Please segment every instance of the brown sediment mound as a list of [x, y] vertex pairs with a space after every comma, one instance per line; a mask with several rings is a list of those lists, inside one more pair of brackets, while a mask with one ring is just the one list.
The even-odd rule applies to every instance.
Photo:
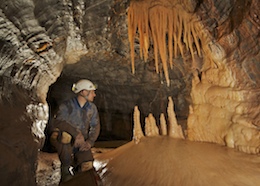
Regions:
[[114, 150], [100, 155], [96, 157], [95, 165], [103, 181], [104, 185], [110, 185], [117, 186], [122, 185], [126, 186], [135, 185], [180, 185], [185, 186], [196, 185], [205, 186], [212, 185], [210, 186], [250, 185], [254, 186], [260, 184], [260, 166], [260, 157], [256, 155], [251, 155], [236, 151], [236, 150], [222, 146], [210, 143], [193, 142], [186, 140], [179, 140], [163, 136], [143, 138], [137, 145], [133, 141]]

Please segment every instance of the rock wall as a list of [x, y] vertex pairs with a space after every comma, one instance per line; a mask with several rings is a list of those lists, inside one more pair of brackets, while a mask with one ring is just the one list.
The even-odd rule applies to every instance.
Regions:
[[[96, 102], [100, 112], [102, 126], [101, 139], [132, 139], [132, 115], [134, 106], [138, 105], [141, 111], [142, 119], [151, 112], [158, 121], [161, 112], [166, 113], [167, 99], [170, 95], [174, 100], [177, 119], [184, 120], [182, 127], [187, 128], [186, 119], [188, 118], [188, 135], [190, 140], [209, 141], [227, 145], [251, 153], [257, 153], [259, 148], [259, 75], [259, 12], [257, 0], [231, 1], [186, 1], [181, 4], [188, 13], [192, 12], [199, 20], [202, 32], [206, 39], [203, 56], [193, 56], [189, 50], [193, 44], [180, 55], [174, 56], [175, 64], [168, 74], [168, 79], [164, 76], [165, 64], [155, 65], [154, 51], [150, 49], [148, 57], [145, 63], [138, 57], [135, 57], [135, 75], [131, 71], [131, 61], [128, 37], [127, 12], [129, 5], [128, 0], [31, 0], [16, 0], [8, 1], [0, 0], [0, 104], [1, 148], [2, 152], [1, 157], [1, 177], [5, 179], [2, 185], [35, 185], [35, 167], [37, 152], [43, 145], [45, 137], [44, 132], [49, 118], [54, 114], [58, 104], [72, 96], [71, 87], [72, 83], [82, 78], [88, 78], [99, 85]], [[139, 39], [135, 36], [134, 43], [134, 53], [139, 56], [141, 44]], [[201, 135], [216, 131], [216, 135]], [[190, 63], [194, 57], [196, 63]], [[178, 4], [180, 1], [171, 1]], [[217, 113], [216, 119], [212, 116]]]
[[[257, 1], [240, 1], [231, 3], [227, 6], [235, 8], [231, 10], [223, 3], [216, 4], [204, 3], [203, 6], [199, 7], [197, 12], [202, 17], [207, 17], [207, 19], [202, 19], [203, 26], [215, 34], [211, 33], [212, 38], [208, 49], [210, 54], [211, 60], [205, 60], [202, 72], [194, 75], [191, 94], [192, 98], [192, 103], [188, 120], [188, 137], [192, 140], [213, 142], [229, 146], [244, 152], [258, 154], [260, 149], [259, 134], [259, 121], [260, 117], [259, 112], [260, 109], [259, 104], [259, 80], [260, 76], [259, 72], [260, 68], [259, 62], [260, 58], [259, 49], [259, 10]], [[213, 13], [205, 10], [216, 9]]]

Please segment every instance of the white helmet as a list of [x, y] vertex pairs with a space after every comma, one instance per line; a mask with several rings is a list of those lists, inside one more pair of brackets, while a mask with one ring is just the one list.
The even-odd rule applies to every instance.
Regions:
[[80, 92], [80, 91], [85, 89], [86, 90], [96, 90], [96, 86], [90, 81], [86, 79], [81, 79], [83, 80], [79, 80], [78, 82], [73, 84], [72, 89], [73, 92], [76, 93]]

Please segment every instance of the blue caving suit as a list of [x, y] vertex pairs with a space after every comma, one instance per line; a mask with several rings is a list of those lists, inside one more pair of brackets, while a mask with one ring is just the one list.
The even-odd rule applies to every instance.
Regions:
[[56, 116], [51, 124], [51, 130], [54, 131], [58, 129], [59, 135], [64, 131], [70, 134], [72, 138], [71, 143], [67, 144], [62, 144], [58, 137], [57, 141], [52, 142], [52, 144], [56, 149], [58, 151], [59, 157], [63, 167], [68, 167], [72, 165], [75, 169], [75, 171], [79, 170], [81, 163], [91, 161], [93, 161], [93, 156], [90, 149], [87, 151], [79, 151], [79, 148], [73, 147], [74, 141], [80, 130], [83, 135], [86, 141], [87, 141], [93, 146], [99, 135], [100, 131], [100, 123], [99, 116], [97, 108], [95, 104], [87, 101], [83, 107], [80, 106], [76, 96], [60, 105]]

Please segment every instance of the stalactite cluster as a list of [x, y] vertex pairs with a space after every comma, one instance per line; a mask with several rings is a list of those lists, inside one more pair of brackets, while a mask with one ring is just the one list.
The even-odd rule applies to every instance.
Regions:
[[[161, 61], [165, 78], [168, 86], [170, 85], [168, 67], [172, 68], [174, 64], [174, 58], [181, 54], [183, 58], [186, 51], [190, 51], [193, 61], [195, 53], [200, 56], [202, 55], [202, 48], [203, 36], [200, 32], [200, 27], [197, 18], [193, 13], [196, 6], [195, 1], [183, 2], [186, 5], [182, 5], [178, 0], [169, 1], [165, 0], [156, 1], [152, 0], [146, 0], [142, 1], [132, 0], [128, 12], [128, 31], [131, 53], [132, 72], [135, 73], [134, 45], [136, 37], [138, 37], [140, 46], [140, 58], [147, 62], [149, 49], [151, 45], [153, 46], [156, 72], [159, 73], [159, 62]], [[189, 7], [187, 12], [187, 7]]]

